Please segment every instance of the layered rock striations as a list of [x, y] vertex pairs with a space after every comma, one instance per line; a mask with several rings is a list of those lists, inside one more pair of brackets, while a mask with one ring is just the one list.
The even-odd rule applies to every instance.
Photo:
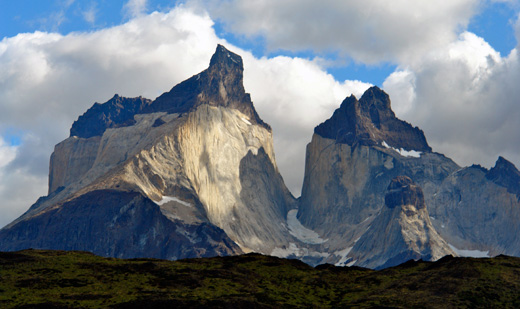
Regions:
[[434, 260], [445, 254], [483, 256], [506, 254], [520, 256], [520, 171], [501, 156], [491, 170], [476, 166], [462, 168], [450, 159], [431, 150], [421, 129], [394, 117], [389, 96], [376, 86], [368, 89], [359, 100], [353, 96], [347, 98], [328, 120], [317, 126], [307, 149], [302, 195], [297, 201], [287, 189], [276, 167], [271, 128], [259, 116], [243, 86], [243, 63], [241, 57], [218, 45], [207, 69], [179, 84], [153, 101], [142, 98], [124, 98], [117, 95], [103, 104], [96, 103], [72, 125], [70, 137], [56, 145], [50, 161], [49, 195], [41, 198], [23, 215], [0, 231], [0, 250], [15, 250], [29, 248], [84, 250], [106, 256], [129, 257], [181, 258], [235, 254], [252, 251], [284, 257], [297, 258], [314, 265], [326, 262], [338, 265], [358, 265], [376, 268], [399, 264], [411, 258]]
[[[50, 196], [41, 199], [21, 217], [0, 232], [0, 251], [31, 247], [58, 249], [81, 249], [109, 256], [127, 257], [146, 256], [165, 258], [177, 258], [234, 254], [246, 251], [270, 252], [276, 247], [285, 246], [294, 240], [285, 226], [285, 217], [288, 211], [296, 207], [295, 200], [285, 186], [276, 166], [270, 127], [261, 120], [243, 86], [243, 66], [241, 58], [219, 45], [212, 58], [208, 69], [181, 83], [152, 102], [144, 99], [127, 99], [116, 96], [105, 104], [96, 104], [75, 122], [69, 138], [57, 145], [51, 158], [49, 186]], [[93, 241], [100, 235], [105, 235], [103, 243]], [[56, 233], [63, 235], [59, 240], [53, 240]], [[164, 247], [163, 251], [151, 248], [155, 246]], [[122, 244], [115, 249], [113, 242]]]
[[331, 255], [323, 260], [331, 263], [346, 264], [355, 260], [369, 259], [370, 252], [366, 252], [367, 256], [351, 256], [352, 249], [368, 230], [373, 229], [379, 213], [384, 211], [386, 188], [392, 179], [400, 175], [409, 177], [422, 188], [433, 227], [457, 254], [493, 255], [502, 254], [517, 255], [520, 247], [519, 228], [520, 205], [515, 193], [518, 189], [516, 168], [502, 159], [497, 162], [497, 166], [490, 171], [476, 167], [462, 168], [445, 156], [431, 151], [421, 130], [396, 118], [390, 107], [389, 97], [376, 87], [372, 87], [358, 100], [352, 96], [346, 99], [328, 120], [316, 127], [311, 143], [307, 147], [305, 173], [298, 218], [305, 227], [313, 229], [322, 237], [329, 240], [326, 247], [321, 247]]

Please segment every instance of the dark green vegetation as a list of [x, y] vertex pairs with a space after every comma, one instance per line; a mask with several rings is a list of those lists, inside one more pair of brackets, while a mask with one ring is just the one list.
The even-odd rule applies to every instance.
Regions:
[[492, 259], [455, 258], [447, 257], [437, 262], [408, 262], [396, 267], [376, 271], [354, 267], [346, 268], [323, 265], [313, 268], [297, 260], [288, 260], [254, 254], [238, 256], [168, 261], [148, 259], [125, 260], [100, 257], [84, 252], [26, 250], [21, 252], [0, 253], [0, 308], [82, 308], [142, 308], [199, 307], [254, 308], [305, 307], [436, 307], [440, 308], [459, 307], [520, 307], [520, 258], [500, 256]]

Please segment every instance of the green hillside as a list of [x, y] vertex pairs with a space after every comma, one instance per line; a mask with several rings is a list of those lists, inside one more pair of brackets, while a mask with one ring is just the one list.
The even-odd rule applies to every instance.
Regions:
[[376, 271], [354, 267], [346, 268], [324, 265], [313, 268], [299, 261], [282, 259], [254, 254], [238, 256], [172, 261], [145, 259], [126, 260], [103, 258], [84, 252], [27, 250], [19, 252], [0, 253], [0, 308], [170, 308], [174, 307], [277, 308], [283, 307], [296, 308], [318, 307], [323, 308], [353, 307], [415, 307], [438, 308], [461, 307], [503, 307], [520, 308], [520, 258], [501, 256], [491, 259], [454, 258], [446, 257], [437, 262], [408, 262], [397, 267]]

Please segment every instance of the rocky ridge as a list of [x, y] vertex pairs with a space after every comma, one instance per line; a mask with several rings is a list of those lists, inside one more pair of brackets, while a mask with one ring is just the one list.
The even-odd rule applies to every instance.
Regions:
[[413, 150], [423, 152], [430, 152], [431, 148], [427, 143], [423, 132], [418, 127], [413, 127], [408, 123], [396, 118], [394, 113], [391, 109], [389, 96], [379, 88], [374, 86], [365, 91], [361, 98], [358, 101], [353, 95], [345, 99], [334, 113], [331, 118], [319, 125], [315, 129], [315, 133], [325, 138], [332, 139], [339, 143], [343, 143], [351, 146], [358, 144], [369, 146], [380, 145], [385, 144], [397, 149]]
[[[344, 265], [367, 265], [370, 254], [366, 251], [366, 257], [354, 256], [353, 247], [375, 229], [380, 229], [387, 223], [379, 217], [388, 211], [384, 206], [387, 185], [397, 176], [407, 176], [421, 187], [432, 227], [446, 242], [451, 250], [459, 255], [490, 256], [501, 254], [518, 255], [520, 247], [519, 228], [520, 205], [514, 190], [519, 188], [516, 182], [518, 170], [511, 164], [500, 158], [495, 168], [489, 171], [476, 166], [462, 168], [444, 155], [432, 152], [420, 130], [397, 119], [390, 109], [390, 100], [377, 86], [368, 90], [359, 101], [353, 96], [347, 98], [328, 120], [317, 127], [307, 150], [304, 181], [298, 214], [298, 218], [304, 226], [314, 230], [321, 237], [328, 240], [327, 245], [317, 249], [330, 253], [323, 261]], [[379, 260], [380, 265], [386, 265], [385, 261]]]
[[[83, 238], [82, 250], [94, 251], [103, 255], [125, 257], [148, 256], [162, 258], [175, 258], [234, 254], [246, 251], [270, 252], [275, 246], [284, 246], [294, 239], [284, 225], [286, 212], [296, 207], [296, 202], [285, 186], [275, 164], [271, 129], [258, 116], [250, 99], [243, 87], [243, 69], [241, 57], [219, 45], [212, 58], [208, 69], [180, 84], [154, 101], [127, 99], [117, 96], [102, 105], [96, 104], [76, 121], [71, 132], [89, 132], [86, 119], [94, 119], [91, 124], [98, 126], [101, 118], [100, 135], [90, 134], [73, 135], [55, 147], [50, 166], [49, 196], [41, 199], [22, 216], [0, 232], [0, 250], [24, 247], [42, 247], [56, 249], [70, 249], [80, 238], [70, 237], [58, 242], [54, 240], [52, 234], [70, 235], [69, 230], [85, 235], [91, 235], [93, 228], [111, 235], [110, 240], [130, 237], [143, 240], [143, 245], [122, 247], [114, 251], [108, 241], [101, 245], [93, 243], [93, 238]], [[131, 203], [116, 202], [118, 211], [132, 217], [127, 221], [130, 225], [123, 235], [123, 230], [113, 229], [118, 216], [94, 216], [101, 221], [94, 224], [94, 218], [88, 210], [92, 196], [102, 196], [107, 194], [124, 197], [138, 195]], [[71, 209], [81, 209], [84, 213], [76, 214], [89, 218], [89, 224], [82, 224], [79, 231], [76, 222], [56, 214], [70, 214]], [[185, 253], [181, 255], [151, 249], [147, 244], [166, 243]], [[49, 233], [39, 224], [43, 217], [61, 223]], [[103, 199], [94, 207], [108, 211], [113, 207], [114, 199]], [[138, 220], [142, 216], [148, 216], [162, 223], [157, 226], [148, 226], [154, 222]], [[23, 234], [27, 226], [33, 226], [33, 234]], [[140, 100], [146, 104], [133, 104]]]
[[241, 57], [218, 45], [207, 69], [179, 84], [153, 101], [141, 98], [124, 98], [117, 95], [102, 105], [97, 103], [72, 125], [70, 137], [57, 145], [51, 157], [49, 179], [49, 195], [41, 198], [23, 215], [0, 231], [0, 250], [15, 250], [32, 247], [37, 248], [91, 251], [104, 256], [130, 257], [179, 258], [237, 254], [251, 251], [302, 260], [313, 265], [324, 263], [377, 268], [400, 264], [410, 258], [434, 260], [446, 254], [457, 255], [490, 256], [505, 254], [520, 256], [520, 171], [501, 156], [491, 171], [478, 166], [462, 168], [444, 155], [433, 152], [421, 130], [395, 117], [388, 94], [376, 87], [369, 88], [359, 100], [353, 96], [346, 98], [330, 118], [316, 127], [306, 153], [305, 174], [301, 197], [297, 201], [287, 189], [276, 166], [271, 129], [259, 116], [243, 86], [243, 63]]

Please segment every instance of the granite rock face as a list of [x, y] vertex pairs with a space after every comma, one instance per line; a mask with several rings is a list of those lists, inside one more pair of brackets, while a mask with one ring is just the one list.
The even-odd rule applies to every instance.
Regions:
[[57, 250], [74, 250], [89, 251], [99, 255], [122, 258], [136, 258], [143, 257], [152, 258], [175, 259], [235, 254], [241, 252], [237, 245], [219, 228], [208, 223], [189, 224], [180, 220], [169, 220], [154, 202], [139, 193], [110, 190], [99, 191], [91, 191], [65, 203], [41, 213], [37, 216], [2, 233], [2, 244], [9, 243], [9, 250], [19, 250], [29, 248], [51, 248]]
[[285, 186], [276, 166], [270, 127], [261, 120], [243, 86], [243, 67], [241, 58], [219, 45], [206, 70], [181, 83], [152, 102], [141, 98], [129, 99], [116, 96], [103, 105], [96, 104], [75, 122], [69, 138], [57, 145], [51, 157], [49, 184], [49, 196], [40, 199], [23, 215], [0, 231], [0, 250], [13, 250], [32, 247], [55, 249], [81, 249], [107, 256], [129, 257], [150, 256], [161, 258], [178, 258], [235, 254], [248, 251], [271, 252], [275, 247], [288, 246], [290, 242], [297, 242], [285, 225], [287, 211], [296, 207], [296, 202]]
[[[385, 261], [394, 257], [383, 255], [380, 247], [354, 253], [354, 247], [359, 248], [358, 242], [368, 237], [367, 232], [375, 238], [374, 227], [381, 226], [381, 213], [388, 213], [385, 218], [389, 218], [389, 208], [381, 205], [396, 205], [422, 199], [412, 190], [409, 196], [387, 194], [387, 186], [396, 176], [407, 176], [422, 189], [427, 212], [431, 219], [431, 225], [428, 229], [436, 232], [456, 254], [486, 256], [502, 254], [518, 255], [520, 247], [519, 228], [520, 204], [514, 190], [519, 190], [517, 169], [503, 159], [499, 159], [496, 166], [490, 171], [475, 166], [462, 168], [444, 155], [432, 152], [420, 130], [396, 118], [390, 107], [388, 96], [374, 86], [368, 90], [359, 101], [353, 96], [347, 98], [328, 120], [318, 126], [307, 148], [305, 174], [297, 219], [306, 227], [312, 229], [329, 242], [318, 249], [330, 254], [321, 261], [341, 265], [369, 265], [373, 267], [388, 265]], [[418, 254], [419, 249], [414, 256], [404, 255], [399, 258], [394, 258], [392, 263], [399, 263], [411, 258], [434, 259], [439, 255]], [[378, 262], [374, 262], [372, 254], [377, 251], [379, 255]], [[422, 213], [422, 222], [430, 221]], [[385, 232], [380, 229], [380, 238]]]
[[394, 266], [411, 259], [436, 260], [446, 255], [456, 255], [446, 242], [441, 238], [432, 225], [425, 204], [422, 189], [407, 176], [398, 176], [391, 181], [385, 196], [385, 206], [372, 222], [368, 231], [363, 234], [350, 251], [350, 260], [344, 261], [360, 266], [372, 268], [382, 268]]
[[486, 174], [486, 178], [494, 182], [494, 183], [507, 189], [509, 193], [516, 194], [520, 201], [520, 171], [510, 162], [504, 158], [500, 156], [497, 161], [494, 167]]
[[287, 189], [276, 165], [271, 128], [260, 118], [243, 86], [243, 63], [241, 57], [218, 45], [207, 69], [179, 84], [153, 101], [141, 98], [124, 98], [117, 95], [104, 104], [96, 104], [72, 125], [71, 136], [57, 145], [50, 159], [49, 196], [40, 198], [27, 212], [0, 231], [0, 250], [15, 250], [27, 248], [86, 250], [105, 256], [130, 257], [181, 258], [235, 254], [252, 251], [284, 257], [300, 259], [310, 264], [330, 263], [378, 268], [399, 264], [409, 259], [435, 260], [446, 254], [484, 256], [503, 254], [520, 256], [520, 171], [501, 156], [491, 170], [476, 166], [462, 168], [444, 155], [433, 152], [421, 130], [395, 117], [388, 95], [376, 87], [369, 88], [359, 100], [353, 96], [346, 98], [330, 119], [317, 126], [307, 149], [302, 195], [297, 201]]

